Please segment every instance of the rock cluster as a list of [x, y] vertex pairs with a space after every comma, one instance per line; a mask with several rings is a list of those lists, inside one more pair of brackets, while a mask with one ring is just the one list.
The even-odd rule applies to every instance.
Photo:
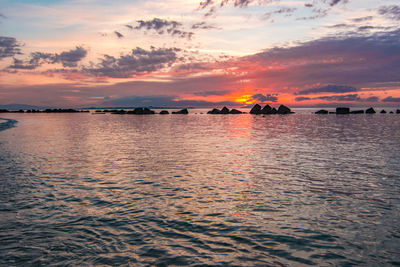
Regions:
[[280, 105], [278, 109], [275, 108], [268, 105], [268, 103], [263, 109], [259, 104], [255, 104], [257, 105], [254, 105], [250, 112], [250, 114], [254, 114], [256, 115], [263, 114], [267, 115], [274, 114], [279, 114], [283, 115], [287, 114], [291, 114], [295, 113], [291, 111], [291, 109], [284, 105]]
[[[336, 107], [336, 112], [328, 112], [327, 110], [321, 109], [314, 113], [317, 114], [365, 114], [374, 114], [377, 112], [371, 107], [369, 108], [364, 111], [365, 110], [355, 110], [351, 111], [350, 108], [346, 107], [338, 107], [337, 109]], [[384, 109], [380, 111], [381, 114], [385, 114], [388, 112]], [[398, 108], [395, 113], [400, 114], [400, 110]], [[393, 110], [388, 113], [393, 114], [394, 114]]]
[[212, 110], [207, 112], [207, 114], [240, 114], [244, 113], [236, 109], [229, 110], [227, 107], [224, 107], [220, 110], [216, 108], [212, 109]]
[[188, 114], [189, 113], [187, 109], [186, 108], [179, 111], [173, 112], [171, 113], [173, 114]]

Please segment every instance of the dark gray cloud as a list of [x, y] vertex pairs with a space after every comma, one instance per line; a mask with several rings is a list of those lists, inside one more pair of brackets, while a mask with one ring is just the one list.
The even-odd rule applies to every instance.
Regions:
[[382, 102], [396, 102], [396, 103], [400, 102], [400, 97], [394, 98], [396, 97], [389, 96], [387, 97], [383, 99], [382, 98]]
[[256, 94], [251, 97], [252, 101], [253, 100], [259, 101], [264, 103], [265, 102], [277, 102], [278, 100], [278, 94], [265, 94], [267, 95], [260, 94]]
[[328, 15], [328, 13], [329, 9], [317, 8], [313, 8], [312, 11], [315, 15], [307, 16], [298, 18], [295, 20], [313, 20], [317, 19], [322, 18]]
[[120, 39], [124, 37], [124, 35], [117, 31], [114, 31], [114, 33], [117, 37], [118, 38]]
[[159, 34], [161, 35], [164, 34], [168, 34], [172, 36], [178, 36], [176, 37], [191, 39], [194, 33], [183, 30], [183, 27], [181, 23], [176, 21], [170, 21], [158, 18], [154, 18], [151, 20], [146, 21], [142, 20], [137, 21], [138, 25], [134, 28], [137, 30], [144, 30], [149, 31], [153, 30]]
[[216, 96], [220, 96], [225, 95], [230, 93], [230, 91], [226, 90], [219, 90], [217, 91], [208, 91], [194, 92], [193, 94], [197, 96], [209, 96], [213, 95]]
[[127, 25], [129, 24], [125, 25], [124, 26], [131, 30], [133, 30], [133, 26], [131, 25]]
[[353, 22], [362, 22], [369, 21], [373, 19], [373, 16], [364, 16], [366, 17], [361, 17], [352, 19]]
[[6, 19], [4, 18], [8, 18], [6, 16], [1, 13], [0, 12], [0, 17]]
[[138, 47], [131, 51], [131, 53], [121, 56], [117, 58], [109, 55], [105, 55], [98, 64], [92, 64], [91, 66], [84, 68], [84, 72], [98, 76], [117, 77], [123, 78], [158, 70], [170, 65], [178, 60], [177, 53], [181, 50], [177, 48], [159, 48], [157, 49], [153, 47], [148, 51]]
[[178, 98], [177, 96], [159, 95], [155, 95], [153, 96], [129, 96], [111, 100], [105, 101], [100, 105], [110, 107], [114, 106], [123, 107], [151, 107], [149, 106], [158, 107], [199, 107], [222, 106], [238, 106], [238, 103], [229, 101], [218, 102], [214, 102], [194, 100], [177, 100]]
[[308, 97], [297, 97], [295, 100], [299, 102], [301, 101], [314, 100], [322, 100], [332, 102], [376, 102], [380, 99], [376, 96], [372, 96], [367, 98], [362, 98], [357, 94], [349, 94], [345, 95], [340, 95], [326, 96], [312, 97], [314, 98]]
[[20, 45], [15, 38], [11, 37], [8, 37], [0, 36], [0, 60], [7, 57], [12, 57], [16, 55], [21, 54]]
[[29, 60], [25, 61], [18, 59], [14, 58], [14, 63], [7, 68], [16, 69], [34, 69], [45, 63], [50, 64], [61, 63], [65, 67], [77, 67], [79, 61], [86, 57], [87, 53], [86, 49], [78, 46], [74, 49], [67, 51], [62, 52], [58, 54], [45, 53], [41, 52], [35, 52], [31, 53]]
[[396, 5], [392, 5], [388, 6], [383, 6], [378, 9], [378, 13], [381, 15], [385, 15], [384, 16], [390, 19], [399, 21], [400, 19], [400, 6]]
[[217, 29], [217, 27], [213, 25], [210, 25], [205, 22], [198, 22], [200, 23], [196, 23], [191, 26], [192, 29]]
[[299, 95], [303, 95], [319, 93], [339, 93], [356, 92], [360, 90], [356, 88], [351, 86], [337, 85], [325, 85], [327, 86], [317, 87], [313, 88], [299, 91], [297, 94]]
[[348, 0], [331, 0], [329, 4], [331, 6], [337, 5], [337, 4], [341, 2], [341, 3], [346, 4], [344, 3], [348, 3]]
[[308, 8], [310, 8], [314, 6], [312, 3], [305, 3], [304, 6]]

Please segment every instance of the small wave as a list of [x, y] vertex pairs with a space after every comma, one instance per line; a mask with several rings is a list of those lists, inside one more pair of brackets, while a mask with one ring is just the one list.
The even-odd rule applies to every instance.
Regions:
[[[10, 128], [15, 127], [15, 125], [18, 121], [12, 119], [0, 118], [0, 131], [2, 131]], [[3, 122], [4, 121], [6, 122]]]

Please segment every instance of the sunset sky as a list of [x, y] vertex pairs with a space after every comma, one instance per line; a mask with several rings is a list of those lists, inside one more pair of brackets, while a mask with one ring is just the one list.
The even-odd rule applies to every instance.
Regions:
[[40, 106], [65, 107], [157, 106], [172, 107], [206, 107], [227, 105], [235, 108], [256, 103], [285, 104], [295, 107], [348, 105], [353, 106], [400, 106], [400, 5], [398, 0], [176, 0], [169, 1], [160, 0], [0, 0], [0, 105], [16, 103]]

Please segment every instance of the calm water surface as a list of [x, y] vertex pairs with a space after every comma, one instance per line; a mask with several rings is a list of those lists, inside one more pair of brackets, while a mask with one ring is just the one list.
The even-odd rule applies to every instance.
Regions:
[[2, 116], [18, 121], [15, 127], [4, 130], [15, 123], [2, 121], [0, 136], [0, 266], [99, 265], [128, 266], [304, 266], [308, 265], [331, 266], [400, 266], [400, 115], [385, 114], [340, 116], [334, 115], [318, 116], [302, 111], [288, 116], [218, 115], [197, 114], [136, 116], [132, 115], [51, 114], [6, 114]]

